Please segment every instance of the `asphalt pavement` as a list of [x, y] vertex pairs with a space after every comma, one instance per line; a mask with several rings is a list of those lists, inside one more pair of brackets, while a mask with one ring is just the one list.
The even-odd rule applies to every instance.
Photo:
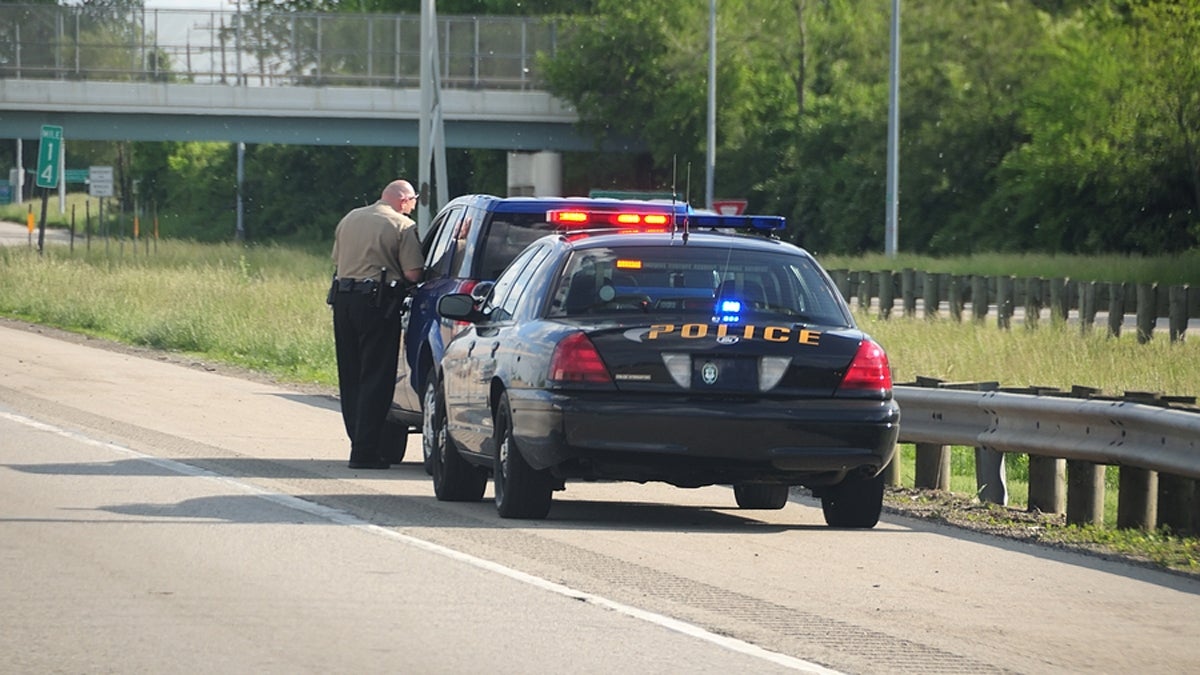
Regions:
[[[7, 246], [27, 246], [36, 248], [38, 244], [39, 233], [36, 221], [34, 230], [30, 232], [25, 224], [5, 221], [0, 221], [0, 245]], [[61, 244], [70, 245], [71, 235], [68, 229], [46, 227], [44, 244]], [[82, 241], [84, 237], [77, 233], [76, 242]]]

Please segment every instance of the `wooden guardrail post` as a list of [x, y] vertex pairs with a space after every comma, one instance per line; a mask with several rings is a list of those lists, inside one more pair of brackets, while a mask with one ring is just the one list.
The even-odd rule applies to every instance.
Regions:
[[989, 302], [987, 278], [980, 275], [972, 275], [971, 280], [971, 291], [972, 315], [975, 321], [981, 322], [985, 320], [989, 310]]
[[1025, 322], [1025, 326], [1030, 329], [1034, 329], [1038, 327], [1042, 307], [1043, 283], [1043, 279], [1034, 277], [1026, 279], [1026, 294], [1025, 305], [1026, 309]]
[[1096, 282], [1080, 282], [1079, 287], [1079, 313], [1081, 329], [1081, 333], [1089, 333], [1094, 326], [1097, 312], [1096, 301], [1097, 287]]
[[858, 285], [857, 296], [860, 309], [865, 313], [869, 311], [871, 304], [871, 286], [872, 274], [868, 272], [860, 272], [858, 276]]
[[923, 298], [924, 318], [927, 320], [932, 320], [940, 317], [940, 303], [941, 297], [940, 288], [942, 275], [938, 273], [926, 272], [924, 275], [922, 294]]
[[996, 305], [997, 303], [997, 327], [1001, 329], [1009, 329], [1011, 325], [1011, 319], [1013, 311], [1013, 278], [1010, 276], [999, 276], [997, 280]]
[[951, 487], [951, 446], [928, 443], [915, 443], [916, 459], [914, 487], [919, 488], [925, 488], [945, 491], [949, 491]]
[[1194, 479], [1168, 474], [1160, 474], [1158, 485], [1158, 525], [1169, 527], [1173, 532], [1192, 533], [1200, 531], [1200, 495], [1198, 482]]
[[1137, 340], [1139, 344], [1145, 344], [1152, 339], [1157, 320], [1157, 303], [1156, 298], [1157, 284], [1142, 283], [1136, 286], [1136, 310]]
[[878, 271], [877, 278], [879, 301], [879, 316], [883, 319], [889, 319], [894, 308], [895, 296], [895, 282], [892, 270]]
[[964, 305], [963, 296], [963, 276], [952, 274], [948, 276], [947, 291], [947, 299], [951, 318], [957, 322], [961, 322]]
[[1066, 513], [1066, 459], [1029, 455], [1029, 463], [1028, 510], [1054, 514]]
[[1061, 278], [1054, 278], [1049, 281], [1050, 316], [1052, 324], [1065, 322], [1069, 316], [1070, 305], [1068, 280]]
[[834, 269], [828, 271], [844, 301], [849, 304], [851, 298], [850, 273], [847, 269]]
[[1125, 465], [1119, 468], [1119, 482], [1117, 528], [1151, 530], [1156, 526], [1157, 516], [1158, 474], [1154, 471]]
[[1188, 304], [1189, 287], [1185, 285], [1174, 285], [1169, 288], [1168, 295], [1170, 340], [1174, 342], [1183, 340], [1189, 319]]
[[1119, 337], [1124, 320], [1125, 302], [1125, 284], [1117, 282], [1113, 282], [1108, 285], [1109, 290], [1108, 307], [1108, 334], [1113, 337]]
[[901, 270], [901, 294], [905, 318], [915, 316], [916, 308], [915, 283], [916, 271], [908, 267]]
[[1067, 492], [1066, 521], [1068, 525], [1104, 525], [1105, 482], [1105, 465], [1079, 460], [1067, 460]]

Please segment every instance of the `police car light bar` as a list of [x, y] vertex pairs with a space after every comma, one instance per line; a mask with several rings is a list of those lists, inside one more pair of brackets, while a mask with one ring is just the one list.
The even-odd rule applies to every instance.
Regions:
[[600, 226], [610, 226], [626, 228], [663, 228], [669, 226], [671, 222], [672, 214], [659, 212], [596, 211], [576, 209], [559, 209], [547, 211], [547, 222], [555, 224], [573, 227]]
[[751, 230], [765, 230], [770, 231], [786, 229], [786, 220], [783, 216], [746, 215], [689, 214], [688, 219], [690, 228], [721, 228]]

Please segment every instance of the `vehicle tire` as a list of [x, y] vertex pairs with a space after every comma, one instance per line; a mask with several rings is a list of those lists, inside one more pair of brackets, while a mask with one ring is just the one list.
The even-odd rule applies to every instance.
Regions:
[[381, 455], [392, 464], [400, 464], [405, 457], [409, 428], [407, 424], [390, 419], [385, 421], [381, 440], [382, 448]]
[[434, 391], [433, 401], [426, 400], [423, 413], [423, 444], [431, 450], [431, 471], [436, 499], [440, 501], [480, 501], [486, 488], [487, 476], [486, 472], [472, 465], [461, 456], [449, 437], [444, 396], [436, 376], [431, 374], [426, 388]]
[[495, 503], [499, 514], [502, 518], [540, 519], [547, 517], [551, 504], [553, 485], [547, 472], [534, 470], [524, 459], [517, 445], [513, 434], [511, 409], [507, 393], [502, 393], [498, 403], [494, 428], [495, 437], [494, 474]]
[[884, 489], [884, 479], [882, 474], [871, 478], [848, 477], [838, 484], [827, 488], [821, 497], [822, 507], [826, 523], [832, 527], [865, 529], [874, 527], [877, 523], [881, 512]]
[[431, 371], [427, 378], [422, 401], [422, 433], [423, 467], [427, 475], [433, 476], [433, 467], [432, 463], [434, 451], [433, 439], [436, 433], [430, 426], [431, 418], [428, 412], [436, 403], [438, 395], [438, 388], [436, 379]]
[[789, 486], [785, 484], [755, 483], [742, 483], [733, 486], [735, 499], [739, 507], [743, 509], [752, 509], [775, 510], [781, 509], [787, 504], [789, 493]]

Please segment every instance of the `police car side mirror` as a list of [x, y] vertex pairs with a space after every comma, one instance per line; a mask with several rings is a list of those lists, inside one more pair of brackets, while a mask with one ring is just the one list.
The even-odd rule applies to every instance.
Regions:
[[475, 323], [484, 319], [484, 315], [476, 308], [476, 300], [469, 294], [448, 294], [439, 299], [437, 305], [438, 314], [444, 318]]

